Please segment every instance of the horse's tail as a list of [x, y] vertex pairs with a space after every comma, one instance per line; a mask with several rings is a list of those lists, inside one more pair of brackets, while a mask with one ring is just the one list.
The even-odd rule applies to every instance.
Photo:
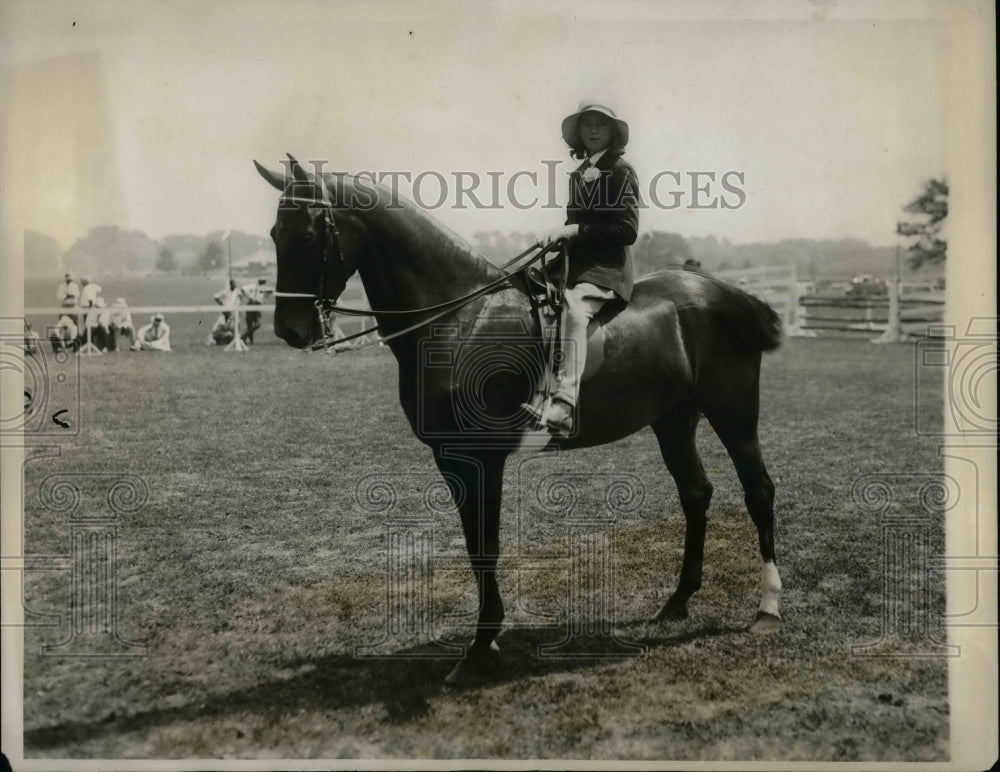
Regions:
[[722, 295], [714, 306], [717, 316], [743, 345], [753, 350], [768, 351], [776, 349], [781, 345], [783, 338], [783, 327], [781, 318], [770, 305], [740, 289], [722, 281], [717, 281], [716, 286], [722, 289]]

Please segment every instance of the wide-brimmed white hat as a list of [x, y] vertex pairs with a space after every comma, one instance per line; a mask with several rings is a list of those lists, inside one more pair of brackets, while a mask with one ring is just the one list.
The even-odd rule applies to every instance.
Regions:
[[585, 112], [591, 111], [600, 113], [612, 119], [616, 126], [621, 139], [622, 146], [627, 145], [629, 134], [628, 124], [617, 116], [613, 109], [603, 104], [583, 99], [579, 104], [577, 111], [564, 119], [562, 123], [562, 135], [567, 144], [571, 146], [579, 145], [580, 141], [578, 127], [579, 118]]

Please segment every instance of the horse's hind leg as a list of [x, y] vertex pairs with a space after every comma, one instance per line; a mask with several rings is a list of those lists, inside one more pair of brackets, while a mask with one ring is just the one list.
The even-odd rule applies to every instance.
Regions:
[[775, 632], [780, 629], [779, 599], [781, 583], [775, 560], [774, 535], [774, 486], [763, 463], [757, 432], [757, 407], [755, 398], [753, 403], [744, 407], [744, 411], [735, 410], [731, 405], [721, 409], [706, 408], [705, 414], [726, 448], [734, 464], [743, 489], [749, 514], [757, 529], [761, 556], [763, 563], [761, 571], [761, 602], [751, 631], [761, 633]]
[[701, 587], [704, 546], [707, 521], [706, 515], [713, 489], [706, 476], [695, 446], [695, 433], [700, 415], [696, 412], [684, 412], [666, 416], [652, 425], [660, 446], [661, 455], [677, 486], [686, 521], [684, 554], [678, 587], [656, 615], [654, 620], [679, 620], [688, 617], [687, 604], [689, 597]]

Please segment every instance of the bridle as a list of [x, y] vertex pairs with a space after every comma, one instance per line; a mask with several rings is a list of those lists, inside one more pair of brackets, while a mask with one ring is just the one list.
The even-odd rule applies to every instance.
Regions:
[[[341, 344], [372, 333], [379, 329], [379, 324], [334, 341], [334, 330], [329, 318], [330, 312], [351, 316], [412, 316], [427, 313], [431, 316], [403, 329], [357, 347], [362, 348], [402, 336], [421, 328], [461, 308], [479, 298], [510, 286], [510, 280], [538, 261], [543, 259], [549, 253], [559, 250], [564, 263], [563, 278], [567, 275], [568, 254], [565, 240], [560, 240], [543, 247], [540, 242], [536, 242], [500, 267], [503, 275], [487, 284], [460, 297], [435, 305], [415, 309], [397, 310], [362, 309], [340, 306], [326, 294], [331, 262], [338, 264], [342, 275], [346, 275], [346, 271], [340, 237], [333, 214], [334, 204], [327, 199], [283, 195], [279, 201], [279, 208], [286, 204], [303, 204], [323, 207], [321, 243], [319, 293], [307, 293], [274, 291], [275, 298], [312, 299], [318, 316], [323, 338], [311, 345], [310, 349], [322, 348], [328, 353], [332, 353], [334, 342]], [[536, 255], [509, 274], [506, 269], [537, 249]]]
[[327, 286], [330, 273], [330, 264], [333, 259], [338, 263], [343, 275], [347, 272], [344, 263], [339, 231], [332, 213], [333, 203], [323, 198], [313, 198], [283, 195], [279, 201], [279, 208], [291, 204], [304, 204], [308, 206], [320, 206], [324, 209], [322, 222], [319, 289], [319, 294], [275, 291], [275, 298], [288, 298], [313, 299], [313, 304], [317, 311], [325, 344], [328, 338], [332, 336], [327, 314], [335, 304], [327, 295]]

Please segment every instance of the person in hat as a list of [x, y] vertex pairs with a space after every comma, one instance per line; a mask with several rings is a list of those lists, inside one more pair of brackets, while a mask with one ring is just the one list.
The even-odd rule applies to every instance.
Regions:
[[133, 323], [125, 298], [119, 297], [113, 302], [110, 318], [110, 337], [109, 350], [118, 352], [120, 339], [126, 339], [129, 347], [133, 344], [135, 335]]
[[[75, 308], [78, 304], [80, 293], [80, 286], [74, 279], [72, 274], [68, 272], [64, 274], [64, 281], [57, 287], [56, 294], [62, 308]], [[69, 317], [73, 320], [74, 324], [78, 324], [78, 317], [72, 313]]]
[[632, 292], [633, 274], [629, 246], [636, 241], [638, 226], [638, 182], [634, 169], [621, 158], [629, 138], [629, 126], [607, 105], [585, 100], [580, 103], [577, 111], [562, 120], [562, 135], [570, 149], [570, 156], [583, 162], [570, 175], [569, 199], [565, 225], [550, 232], [543, 238], [543, 245], [566, 241], [569, 264], [561, 323], [561, 350], [563, 354], [557, 377], [557, 389], [548, 404], [540, 412], [541, 422], [554, 434], [563, 436], [571, 432], [581, 377], [585, 366], [588, 323], [609, 300], [629, 301]]
[[[237, 311], [223, 311], [216, 320], [206, 340], [206, 345], [226, 345], [233, 340], [236, 320], [234, 317]], [[214, 301], [225, 308], [236, 309], [241, 303], [244, 298], [243, 291], [233, 279], [229, 279], [227, 286], [213, 295]]]
[[77, 352], [80, 348], [77, 325], [70, 315], [63, 314], [59, 319], [56, 325], [48, 328], [50, 342], [54, 353], [67, 352]]
[[[259, 278], [254, 282], [243, 285], [240, 290], [247, 301], [249, 305], [260, 305], [264, 303], [270, 293], [275, 292], [274, 288], [268, 287], [265, 278]], [[242, 335], [243, 343], [252, 344], [255, 331], [260, 328], [262, 323], [262, 314], [258, 311], [246, 311], [245, 316], [245, 329]]]
[[[86, 314], [85, 321], [86, 328], [89, 333], [89, 341], [100, 350], [107, 351], [110, 341], [110, 333], [111, 315], [106, 306], [106, 301], [98, 295], [94, 301], [92, 309]], [[81, 340], [81, 344], [88, 340], [85, 334]]]
[[170, 328], [165, 322], [163, 314], [156, 313], [151, 316], [151, 322], [138, 330], [132, 348], [134, 350], [151, 350], [165, 352], [170, 352]]

